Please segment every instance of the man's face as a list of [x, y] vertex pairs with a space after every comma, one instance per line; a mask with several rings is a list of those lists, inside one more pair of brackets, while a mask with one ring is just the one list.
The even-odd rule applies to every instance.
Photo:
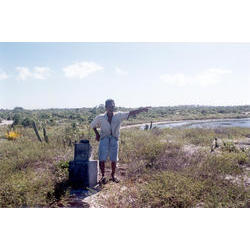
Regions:
[[115, 103], [113, 102], [109, 102], [108, 104], [107, 102], [106, 111], [109, 112], [114, 112], [115, 108]]

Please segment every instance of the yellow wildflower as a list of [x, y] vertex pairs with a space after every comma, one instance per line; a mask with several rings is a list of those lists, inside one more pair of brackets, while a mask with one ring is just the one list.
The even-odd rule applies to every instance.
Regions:
[[8, 131], [6, 134], [6, 138], [9, 140], [16, 140], [20, 135], [20, 134], [14, 131]]

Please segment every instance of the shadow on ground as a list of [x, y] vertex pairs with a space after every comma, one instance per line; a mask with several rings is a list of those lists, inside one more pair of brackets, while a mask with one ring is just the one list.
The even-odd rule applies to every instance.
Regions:
[[71, 208], [89, 208], [90, 206], [88, 203], [83, 201], [85, 198], [93, 195], [96, 194], [102, 190], [102, 186], [98, 185], [97, 186], [93, 188], [83, 189], [85, 188], [73, 189], [73, 187], [70, 191], [70, 197], [66, 207]]

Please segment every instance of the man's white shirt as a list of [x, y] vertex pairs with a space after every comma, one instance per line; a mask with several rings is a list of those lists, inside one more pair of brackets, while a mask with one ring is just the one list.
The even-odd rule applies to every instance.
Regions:
[[100, 135], [101, 139], [105, 137], [105, 136], [109, 136], [111, 135], [117, 138], [118, 139], [120, 135], [120, 126], [123, 120], [124, 120], [128, 119], [129, 113], [130, 112], [115, 112], [117, 113], [113, 113], [111, 124], [109, 123], [107, 113], [102, 114], [97, 116], [90, 124], [91, 128], [100, 128]]

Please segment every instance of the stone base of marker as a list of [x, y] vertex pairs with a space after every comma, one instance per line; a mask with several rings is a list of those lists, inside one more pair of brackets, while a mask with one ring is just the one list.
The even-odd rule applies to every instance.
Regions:
[[90, 160], [91, 152], [92, 148], [89, 142], [89, 140], [80, 140], [80, 142], [74, 144], [74, 161], [69, 162], [69, 181], [72, 187], [75, 188], [80, 188], [93, 187], [97, 185], [98, 167], [98, 161], [92, 160]]
[[97, 185], [98, 169], [98, 161], [92, 160], [88, 161], [73, 161], [69, 162], [69, 181], [72, 187], [75, 188], [80, 188], [93, 187]]

